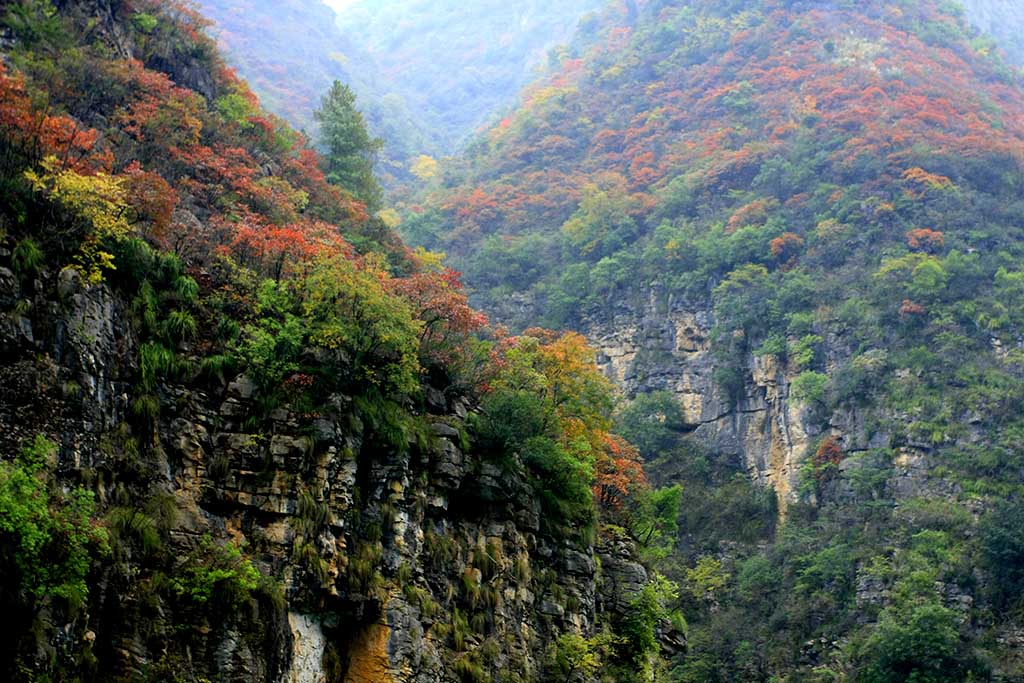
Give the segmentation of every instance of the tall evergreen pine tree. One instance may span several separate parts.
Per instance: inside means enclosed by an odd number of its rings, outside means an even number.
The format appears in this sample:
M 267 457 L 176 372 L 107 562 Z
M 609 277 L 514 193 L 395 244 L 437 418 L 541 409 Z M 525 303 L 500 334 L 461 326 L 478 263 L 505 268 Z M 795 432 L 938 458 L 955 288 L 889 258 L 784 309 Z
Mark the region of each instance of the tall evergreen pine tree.
M 313 114 L 320 127 L 320 141 L 324 151 L 324 166 L 329 181 L 348 190 L 359 200 L 365 202 L 370 209 L 379 209 L 382 201 L 382 191 L 373 171 L 376 155 L 383 148 L 384 140 L 370 136 L 363 114 L 355 107 L 356 96 L 348 86 L 336 80 L 321 102 L 321 107 Z

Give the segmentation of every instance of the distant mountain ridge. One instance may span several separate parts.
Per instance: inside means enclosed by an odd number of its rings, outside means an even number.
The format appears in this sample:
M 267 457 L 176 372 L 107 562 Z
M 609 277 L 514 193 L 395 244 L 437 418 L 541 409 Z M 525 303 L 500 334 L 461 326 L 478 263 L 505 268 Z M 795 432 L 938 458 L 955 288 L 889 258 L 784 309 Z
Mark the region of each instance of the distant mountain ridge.
M 606 0 L 475 0 L 472 4 L 455 0 L 356 0 L 340 10 L 338 23 L 345 35 L 358 36 L 360 47 L 369 53 L 381 70 L 382 78 L 428 119 L 447 153 L 513 100 L 521 88 L 536 76 L 536 67 L 544 65 L 548 49 L 571 38 L 580 17 L 588 11 L 600 8 Z

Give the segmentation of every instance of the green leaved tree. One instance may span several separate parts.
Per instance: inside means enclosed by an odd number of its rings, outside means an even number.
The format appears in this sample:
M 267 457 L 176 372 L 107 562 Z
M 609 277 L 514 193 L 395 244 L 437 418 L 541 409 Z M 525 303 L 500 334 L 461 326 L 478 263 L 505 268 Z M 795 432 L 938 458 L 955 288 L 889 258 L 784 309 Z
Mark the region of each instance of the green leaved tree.
M 324 169 L 330 182 L 347 190 L 371 209 L 381 208 L 382 191 L 373 171 L 376 155 L 382 150 L 384 143 L 382 139 L 371 137 L 362 113 L 356 107 L 356 96 L 348 86 L 336 80 L 322 100 L 320 108 L 313 114 L 320 127 L 320 143 L 324 150 Z

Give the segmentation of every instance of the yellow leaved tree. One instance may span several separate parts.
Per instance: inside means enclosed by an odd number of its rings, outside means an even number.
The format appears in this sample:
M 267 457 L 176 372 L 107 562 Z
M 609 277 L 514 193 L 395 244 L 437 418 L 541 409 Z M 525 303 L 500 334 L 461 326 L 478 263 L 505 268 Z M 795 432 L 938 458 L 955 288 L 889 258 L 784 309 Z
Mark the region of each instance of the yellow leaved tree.
M 116 269 L 112 255 L 101 248 L 105 240 L 126 238 L 134 232 L 129 220 L 130 211 L 124 179 L 104 173 L 82 175 L 73 170 L 65 168 L 57 157 L 51 156 L 43 160 L 39 170 L 27 170 L 25 175 L 32 185 L 33 189 L 64 209 L 80 223 L 79 228 L 85 232 L 76 261 L 88 281 L 97 284 L 103 281 L 103 271 Z
M 439 163 L 433 158 L 427 155 L 421 155 L 412 162 L 410 168 L 410 172 L 420 180 L 425 182 L 437 176 L 439 169 Z

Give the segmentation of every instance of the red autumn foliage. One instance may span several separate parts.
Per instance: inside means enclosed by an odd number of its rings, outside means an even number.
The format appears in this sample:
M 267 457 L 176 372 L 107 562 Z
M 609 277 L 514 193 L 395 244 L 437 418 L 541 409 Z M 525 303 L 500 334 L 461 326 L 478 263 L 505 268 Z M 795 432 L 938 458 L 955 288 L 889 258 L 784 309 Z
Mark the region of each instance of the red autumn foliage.
M 822 481 L 830 476 L 832 470 L 840 464 L 845 456 L 837 438 L 834 436 L 829 436 L 820 444 L 812 459 L 812 463 L 815 475 L 818 480 Z
M 315 378 L 307 373 L 294 373 L 285 378 L 283 387 L 286 392 L 295 395 L 300 395 L 314 386 L 315 382 Z
M 612 434 L 607 434 L 604 438 L 603 448 L 599 451 L 595 464 L 595 482 L 593 488 L 595 498 L 603 509 L 614 512 L 622 510 L 633 494 L 650 487 L 643 469 L 640 453 L 636 448 L 620 437 Z
M 945 245 L 945 237 L 944 232 L 923 228 L 909 231 L 907 234 L 907 243 L 910 248 L 915 250 L 933 254 L 942 250 Z
M 191 193 L 212 204 L 229 192 L 243 198 L 251 199 L 259 195 L 255 182 L 261 172 L 247 150 L 239 147 L 193 145 L 182 148 L 172 147 L 170 151 L 173 158 L 182 173 L 187 172 L 188 176 L 181 181 Z
M 261 272 L 278 279 L 288 272 L 302 269 L 304 265 L 316 259 L 338 256 L 353 257 L 354 252 L 335 227 L 326 223 L 304 219 L 287 225 L 275 225 L 264 216 L 250 211 L 244 211 L 234 220 L 218 219 L 218 226 L 225 237 L 233 255 L 243 263 Z
M 790 263 L 795 260 L 804 244 L 804 239 L 800 236 L 791 232 L 787 232 L 782 235 L 771 240 L 770 245 L 771 254 L 778 261 L 784 263 Z
M 926 313 L 925 307 L 906 298 L 902 303 L 900 308 L 899 313 L 902 318 L 907 318 L 920 316 Z
M 111 158 L 109 153 L 94 151 L 99 136 L 97 131 L 83 126 L 69 116 L 52 116 L 36 109 L 26 91 L 23 77 L 8 74 L 6 66 L 0 61 L 0 133 L 9 144 L 23 155 L 33 159 L 54 155 L 66 166 L 82 172 L 109 169 Z
M 461 274 L 449 268 L 439 272 L 429 271 L 418 272 L 407 277 L 391 279 L 386 283 L 389 290 L 411 302 L 419 317 L 425 324 L 421 337 L 421 348 L 424 358 L 439 365 L 450 363 L 459 352 L 459 345 L 471 335 L 483 329 L 488 323 L 486 316 L 470 306 L 460 279 Z
M 777 202 L 773 199 L 757 199 L 737 209 L 730 218 L 726 227 L 727 232 L 731 233 L 741 228 L 749 226 L 762 226 L 767 220 L 770 210 L 776 206 Z
M 198 143 L 203 125 L 201 115 L 204 105 L 202 98 L 193 91 L 176 86 L 166 74 L 150 70 L 137 60 L 125 60 L 114 64 L 110 71 L 130 93 L 129 104 L 117 114 L 117 120 L 129 134 L 148 146 L 166 149 L 187 147 Z
M 254 110 L 245 125 L 226 118 L 214 101 L 174 82 L 176 65 L 155 61 L 172 69 L 166 73 L 152 68 L 146 44 L 133 51 L 140 59 L 125 59 L 84 51 L 90 97 L 75 92 L 75 83 L 51 92 L 53 108 L 63 108 L 127 134 L 111 137 L 122 145 L 98 144 L 99 133 L 79 124 L 73 116 L 52 116 L 34 108 L 21 76 L 11 76 L 0 63 L 0 135 L 24 157 L 35 160 L 51 153 L 76 171 L 118 170 L 132 208 L 131 217 L 148 239 L 185 257 L 192 267 L 204 267 L 220 255 L 256 269 L 260 276 L 278 277 L 307 259 L 356 253 L 342 233 L 352 233 L 371 249 L 375 243 L 400 265 L 410 259 L 396 235 L 381 223 L 370 218 L 364 205 L 353 200 L 344 189 L 329 184 L 320 168 L 320 159 L 305 137 L 289 129 L 283 121 L 262 112 L 253 93 L 219 58 L 204 31 L 205 21 L 193 8 L 174 1 L 132 0 L 121 7 L 129 24 L 136 11 L 160 16 L 161 39 L 171 34 L 197 61 L 176 76 L 189 79 L 205 67 L 214 81 L 214 92 L 238 95 Z M 177 222 L 175 210 L 180 203 L 188 207 Z
M 165 245 L 171 225 L 174 210 L 179 200 L 177 193 L 163 177 L 155 173 L 144 171 L 140 163 L 136 160 L 124 170 L 129 203 L 134 208 L 137 220 L 148 224 L 148 235 L 158 243 Z
M 929 192 L 951 190 L 954 186 L 952 180 L 947 177 L 926 171 L 918 166 L 907 170 L 902 174 L 902 178 L 909 184 L 905 191 L 908 197 L 915 199 L 920 199 L 926 196 Z

